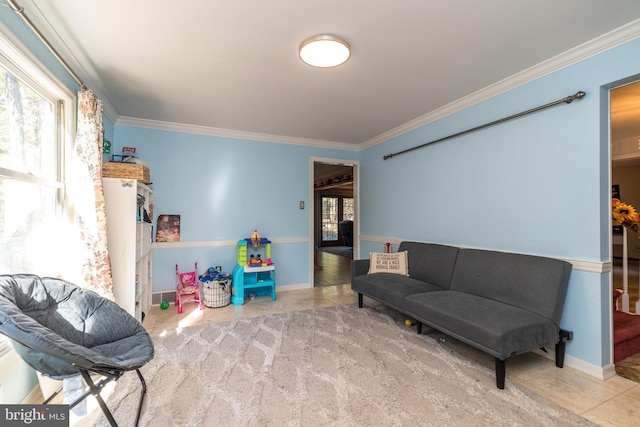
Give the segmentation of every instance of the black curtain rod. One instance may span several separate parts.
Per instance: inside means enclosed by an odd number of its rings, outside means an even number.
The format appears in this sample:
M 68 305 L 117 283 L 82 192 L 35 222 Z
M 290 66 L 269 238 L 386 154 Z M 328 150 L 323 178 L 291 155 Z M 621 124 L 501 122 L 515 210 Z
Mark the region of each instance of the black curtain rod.
M 472 128 L 453 134 L 404 150 L 383 156 L 383 159 L 386 160 L 395 156 L 419 149 L 432 144 L 436 143 L 482 129 L 517 118 L 521 117 L 525 115 L 539 111 L 562 103 L 569 104 L 574 100 L 583 98 L 586 94 L 584 91 L 580 91 L 575 94 L 547 104 L 525 111 L 494 121 Z

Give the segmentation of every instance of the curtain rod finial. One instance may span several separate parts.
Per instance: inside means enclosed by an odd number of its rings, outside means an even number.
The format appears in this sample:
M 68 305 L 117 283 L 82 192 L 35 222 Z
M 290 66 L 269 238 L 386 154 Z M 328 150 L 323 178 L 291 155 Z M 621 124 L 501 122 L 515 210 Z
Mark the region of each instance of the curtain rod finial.
M 577 99 L 581 99 L 587 94 L 583 91 L 578 91 L 576 94 L 569 96 L 565 98 L 564 102 L 568 104 L 572 102 L 573 100 Z

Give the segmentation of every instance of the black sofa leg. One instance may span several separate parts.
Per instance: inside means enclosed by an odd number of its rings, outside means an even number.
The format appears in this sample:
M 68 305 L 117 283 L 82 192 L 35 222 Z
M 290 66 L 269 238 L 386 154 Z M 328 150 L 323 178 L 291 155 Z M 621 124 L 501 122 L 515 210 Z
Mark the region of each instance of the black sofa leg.
M 363 295 L 360 293 L 358 293 L 358 307 L 361 308 L 363 307 Z
M 566 344 L 567 341 L 572 340 L 573 336 L 573 332 L 561 329 L 559 333 L 559 340 L 555 347 L 555 351 L 556 365 L 559 368 L 563 368 L 565 354 Z
M 505 360 L 500 360 L 499 358 L 495 358 L 496 383 L 498 389 L 504 389 L 505 385 L 506 367 Z
M 418 321 L 417 320 L 416 325 L 417 334 L 422 334 L 422 326 L 423 326 L 422 322 Z

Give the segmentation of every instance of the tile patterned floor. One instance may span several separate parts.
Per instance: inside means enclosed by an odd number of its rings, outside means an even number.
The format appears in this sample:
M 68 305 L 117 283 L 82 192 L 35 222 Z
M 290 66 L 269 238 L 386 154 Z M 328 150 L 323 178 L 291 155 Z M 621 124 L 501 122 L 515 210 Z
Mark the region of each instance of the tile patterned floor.
M 553 361 L 533 353 L 529 353 L 510 360 L 507 372 L 507 378 L 545 397 L 559 405 L 602 426 L 623 426 L 640 425 L 640 384 L 618 376 L 603 381 L 568 367 L 558 369 Z M 144 324 L 147 329 L 157 332 L 177 326 L 230 320 L 241 317 L 255 317 L 273 313 L 308 309 L 356 302 L 357 296 L 348 285 L 336 285 L 278 292 L 276 302 L 265 296 L 247 302 L 242 306 L 229 306 L 217 309 L 194 310 L 195 305 L 185 307 L 185 312 L 179 316 L 174 307 L 164 311 L 154 306 Z M 365 298 L 365 304 L 377 304 L 373 301 Z

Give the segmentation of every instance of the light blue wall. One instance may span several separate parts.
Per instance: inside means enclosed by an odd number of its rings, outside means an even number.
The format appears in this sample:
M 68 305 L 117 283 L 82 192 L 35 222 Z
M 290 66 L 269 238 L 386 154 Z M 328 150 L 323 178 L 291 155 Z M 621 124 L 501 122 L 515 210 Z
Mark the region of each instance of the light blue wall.
M 309 285 L 310 273 L 310 220 L 311 182 L 310 159 L 314 157 L 356 160 L 357 152 L 278 143 L 273 143 L 115 125 L 114 152 L 119 153 L 123 146 L 135 146 L 138 156 L 150 167 L 154 201 L 154 227 L 159 214 L 177 214 L 181 216 L 181 241 L 186 247 L 166 248 L 156 245 L 153 263 L 153 292 L 175 289 L 175 264 L 179 265 L 181 271 L 191 270 L 195 261 L 201 270 L 214 265 L 222 265 L 224 270 L 231 271 L 235 264 L 237 249 L 236 245 L 214 246 L 221 242 L 234 242 L 249 237 L 254 229 L 273 241 L 272 257 L 277 267 L 277 286 L 298 285 Z M 212 242 L 210 246 L 188 247 L 193 242 Z M 299 210 L 299 201 L 305 201 L 305 210 Z
M 361 205 L 360 235 L 377 237 L 362 242 L 361 255 L 381 248 L 380 239 L 429 241 L 455 245 L 534 254 L 584 261 L 609 262 L 610 196 L 608 117 L 608 93 L 603 87 L 640 73 L 640 41 L 636 41 L 584 61 L 366 150 L 360 153 Z M 567 347 L 568 354 L 596 366 L 610 364 L 609 275 L 573 270 L 561 326 L 574 331 L 574 339 Z M 550 108 L 521 118 L 385 160 L 383 156 L 477 126 L 572 95 L 581 90 L 587 93 L 584 99 Z
M 114 135 L 114 125 L 112 121 L 104 114 L 103 115 L 103 119 L 104 137 L 110 141 L 113 141 Z

